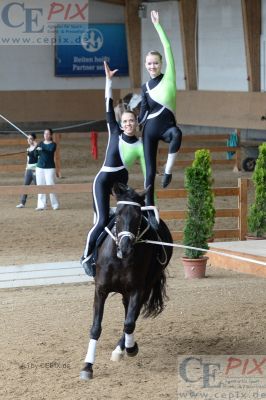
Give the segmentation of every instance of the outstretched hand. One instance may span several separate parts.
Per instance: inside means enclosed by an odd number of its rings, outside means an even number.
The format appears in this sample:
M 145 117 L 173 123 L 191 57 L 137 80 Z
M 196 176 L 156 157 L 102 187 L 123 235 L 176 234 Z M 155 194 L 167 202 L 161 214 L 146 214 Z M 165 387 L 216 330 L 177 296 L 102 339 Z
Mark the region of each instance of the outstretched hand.
M 112 79 L 112 78 L 118 70 L 119 69 L 116 69 L 112 71 L 110 69 L 106 61 L 104 61 L 105 74 L 108 79 Z
M 159 12 L 154 10 L 152 10 L 151 13 L 151 19 L 153 24 L 159 23 Z

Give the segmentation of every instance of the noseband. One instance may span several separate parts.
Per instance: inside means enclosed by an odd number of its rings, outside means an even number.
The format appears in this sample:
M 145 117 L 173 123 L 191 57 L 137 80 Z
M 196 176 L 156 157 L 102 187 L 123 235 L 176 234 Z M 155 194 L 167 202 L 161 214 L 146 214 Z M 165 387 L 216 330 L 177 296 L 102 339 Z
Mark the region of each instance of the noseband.
M 116 244 L 119 249 L 120 245 L 120 244 L 123 238 L 128 237 L 133 243 L 134 244 L 137 240 L 139 236 L 140 227 L 141 223 L 141 219 L 137 230 L 137 235 L 133 234 L 132 232 L 126 231 L 122 231 L 118 233 L 116 231 L 116 225 L 115 223 L 115 228 Z M 117 205 L 121 204 L 126 205 L 130 205 L 135 206 L 141 208 L 141 206 L 140 204 L 136 202 L 126 201 L 119 201 L 118 200 Z

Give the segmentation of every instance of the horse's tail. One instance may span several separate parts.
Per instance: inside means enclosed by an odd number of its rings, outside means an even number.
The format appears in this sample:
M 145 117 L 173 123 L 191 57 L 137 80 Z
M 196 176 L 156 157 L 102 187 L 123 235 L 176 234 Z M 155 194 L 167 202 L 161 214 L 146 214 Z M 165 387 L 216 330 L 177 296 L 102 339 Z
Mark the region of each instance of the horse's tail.
M 168 298 L 166 292 L 166 275 L 164 270 L 161 270 L 161 271 L 150 291 L 149 291 L 147 300 L 144 302 L 143 307 L 142 314 L 145 318 L 149 317 L 153 317 L 154 318 L 160 314 L 164 309 L 165 305 L 165 302 Z
M 168 247 L 160 246 L 161 247 L 153 246 L 153 257 L 147 278 L 147 289 L 143 301 L 143 308 L 142 313 L 144 317 L 155 317 L 163 311 L 165 302 L 168 298 L 166 294 L 166 276 L 165 269 L 171 259 L 173 250 L 172 247 Z M 165 241 L 171 244 L 173 241 L 171 234 L 167 226 L 162 219 L 160 220 L 159 231 L 156 235 L 155 240 L 160 241 L 158 242 Z

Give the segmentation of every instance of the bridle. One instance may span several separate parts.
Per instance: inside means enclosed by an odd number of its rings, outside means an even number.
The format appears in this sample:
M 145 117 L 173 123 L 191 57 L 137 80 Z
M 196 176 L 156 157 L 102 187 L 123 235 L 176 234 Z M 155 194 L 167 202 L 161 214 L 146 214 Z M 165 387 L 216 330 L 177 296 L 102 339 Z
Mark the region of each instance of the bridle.
M 116 221 L 114 227 L 114 235 L 111 230 L 107 227 L 105 227 L 106 232 L 108 233 L 115 242 L 117 247 L 117 257 L 121 259 L 122 257 L 122 253 L 120 249 L 120 245 L 123 238 L 128 237 L 131 241 L 133 245 L 138 243 L 149 242 L 146 240 L 141 240 L 145 233 L 150 229 L 150 225 L 147 218 L 141 214 L 141 216 L 138 227 L 136 235 L 129 231 L 122 231 L 118 233 L 116 227 Z M 131 201 L 117 201 L 117 205 L 121 204 L 134 206 L 139 207 L 141 211 L 153 210 L 158 224 L 160 220 L 159 215 L 158 209 L 154 206 L 142 206 L 139 203 Z M 167 258 L 166 251 L 163 245 L 164 260 L 163 261 L 156 257 L 162 266 L 167 262 Z M 147 224 L 141 233 L 140 231 L 141 227 L 141 222 L 144 217 L 147 223 Z M 159 234 L 158 237 L 159 239 Z
M 133 244 L 140 242 L 140 240 L 143 236 L 148 230 L 149 230 L 150 226 L 148 222 L 147 225 L 143 230 L 144 231 L 140 232 L 141 226 L 141 224 L 143 216 L 141 214 L 141 216 L 137 230 L 137 234 L 136 235 L 129 231 L 125 231 L 117 232 L 116 226 L 116 222 L 115 221 L 114 230 L 114 234 L 110 231 L 108 227 L 105 227 L 106 232 L 110 235 L 115 242 L 118 248 L 119 248 L 121 242 L 123 238 L 128 237 L 129 237 Z M 157 208 L 154 206 L 141 206 L 141 204 L 136 202 L 130 201 L 119 201 L 118 200 L 117 205 L 123 204 L 124 205 L 129 205 L 137 207 L 139 207 L 141 211 L 150 210 L 154 210 L 156 218 L 159 222 L 159 214 Z
M 138 226 L 136 235 L 129 231 L 125 231 L 117 232 L 117 228 L 116 221 L 114 228 L 116 240 L 116 244 L 119 250 L 122 240 L 127 237 L 129 238 L 133 245 L 135 244 L 139 237 L 140 229 L 142 218 L 142 216 L 141 215 Z M 141 205 L 139 203 L 131 201 L 119 201 L 118 200 L 117 205 L 121 204 L 125 205 L 129 205 L 137 207 L 141 209 Z

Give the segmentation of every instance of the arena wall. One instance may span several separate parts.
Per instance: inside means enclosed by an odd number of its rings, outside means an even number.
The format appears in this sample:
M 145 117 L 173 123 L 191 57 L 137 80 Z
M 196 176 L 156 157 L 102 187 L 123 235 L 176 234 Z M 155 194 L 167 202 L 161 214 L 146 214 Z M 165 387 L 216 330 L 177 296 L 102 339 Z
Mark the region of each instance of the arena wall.
M 261 117 L 266 114 L 265 103 L 265 64 L 266 0 L 262 0 L 261 73 L 261 92 L 252 93 L 247 91 L 247 73 L 243 47 L 244 39 L 241 15 L 241 0 L 229 4 L 226 0 L 216 1 L 198 0 L 199 22 L 199 62 L 198 77 L 199 91 L 185 91 L 183 61 L 180 34 L 178 26 L 178 9 L 176 1 L 147 3 L 147 18 L 142 20 L 142 47 L 140 56 L 142 61 L 147 49 L 160 47 L 149 17 L 149 11 L 154 7 L 160 11 L 162 22 L 171 40 L 176 61 L 177 85 L 177 120 L 179 124 L 188 125 L 264 130 L 266 126 Z M 0 67 L 0 95 L 1 113 L 14 122 L 28 123 L 56 121 L 60 122 L 98 120 L 104 118 L 104 77 L 90 78 L 59 78 L 54 76 L 54 50 L 52 46 L 1 46 L 2 61 Z M 124 22 L 123 7 L 92 1 L 90 11 L 90 22 Z M 114 99 L 119 97 L 119 90 L 125 94 L 131 92 L 128 77 L 114 79 Z M 215 26 L 219 27 L 219 34 L 214 37 L 209 32 L 215 32 Z M 143 65 L 142 80 L 148 79 Z M 206 26 L 206 19 L 210 25 Z M 230 42 L 229 37 L 235 39 Z M 226 57 L 221 56 L 226 52 Z
M 1 107 L 1 113 L 14 122 L 25 122 L 52 121 L 79 121 L 100 120 L 105 118 L 105 113 L 104 90 L 98 90 L 67 90 L 63 91 L 59 90 L 49 91 L 40 90 L 34 91 L 6 91 L 0 93 Z M 113 89 L 114 100 L 119 99 L 120 91 Z
M 190 125 L 216 127 L 226 127 L 231 128 L 266 130 L 266 122 L 260 118 L 265 115 L 266 93 L 230 92 L 196 91 L 177 91 L 177 105 L 176 114 L 177 120 L 180 125 Z M 8 116 L 13 122 L 18 122 L 59 121 L 57 122 L 100 120 L 105 118 L 104 90 L 86 90 L 64 91 L 56 90 L 58 91 L 23 91 L 1 92 L 1 114 Z M 133 89 L 124 89 L 122 90 L 114 89 L 114 100 L 124 96 Z M 139 89 L 134 89 L 134 92 L 139 92 Z

